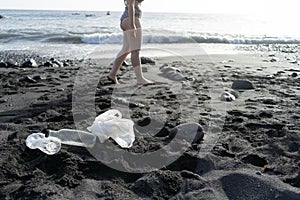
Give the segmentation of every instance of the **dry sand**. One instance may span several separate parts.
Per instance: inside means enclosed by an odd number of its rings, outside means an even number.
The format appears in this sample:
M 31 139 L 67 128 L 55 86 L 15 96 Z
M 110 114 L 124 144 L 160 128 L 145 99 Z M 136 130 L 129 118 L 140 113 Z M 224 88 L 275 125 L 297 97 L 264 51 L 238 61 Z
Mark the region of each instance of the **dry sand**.
M 144 64 L 144 72 L 146 77 L 156 82 L 154 85 L 136 86 L 133 71 L 130 65 L 120 72 L 120 81 L 124 82 L 118 87 L 107 82 L 106 76 L 110 68 L 110 60 L 64 61 L 69 65 L 64 67 L 21 67 L 0 67 L 0 141 L 1 145 L 0 170 L 0 199 L 7 199 L 234 199 L 300 199 L 299 149 L 300 87 L 300 69 L 297 63 L 291 61 L 298 53 L 285 53 L 275 52 L 220 55 L 203 55 L 187 57 L 151 57 L 156 61 L 156 65 Z M 49 129 L 75 128 L 83 130 L 92 123 L 94 117 L 111 108 L 118 108 L 135 122 L 136 141 L 130 149 L 122 150 L 113 142 L 109 140 L 104 144 L 97 143 L 94 150 L 64 145 L 59 153 L 51 156 L 44 154 L 38 150 L 31 150 L 25 146 L 25 139 L 29 134 Z M 190 136 L 177 137 L 170 149 L 164 147 L 171 143 L 170 129 L 187 122 L 195 122 L 201 125 L 205 134 L 202 141 L 191 144 L 177 156 L 176 146 L 185 146 L 185 141 Z M 145 164 L 136 160 L 130 161 L 123 156 L 127 153 L 142 155 L 164 149 L 164 153 Z M 169 79 L 160 70 L 162 64 L 178 68 L 183 76 L 190 79 L 183 82 Z M 255 89 L 245 90 L 231 90 L 232 83 L 238 79 L 251 81 Z M 1 52 L 1 59 L 5 62 L 11 58 L 20 63 L 30 56 Z M 229 91 L 237 97 L 235 101 L 225 102 L 218 99 L 223 91 Z M 163 167 L 159 165 L 173 156 L 177 159 Z M 21 78 L 27 75 L 31 78 L 39 74 L 42 78 L 34 81 Z M 46 63 L 47 58 L 34 57 L 38 64 Z M 138 167 L 144 164 L 148 169 L 144 171 Z M 104 150 L 103 146 L 111 148 L 109 152 Z M 111 167 L 120 168 L 122 172 Z M 126 153 L 117 154 L 121 151 Z

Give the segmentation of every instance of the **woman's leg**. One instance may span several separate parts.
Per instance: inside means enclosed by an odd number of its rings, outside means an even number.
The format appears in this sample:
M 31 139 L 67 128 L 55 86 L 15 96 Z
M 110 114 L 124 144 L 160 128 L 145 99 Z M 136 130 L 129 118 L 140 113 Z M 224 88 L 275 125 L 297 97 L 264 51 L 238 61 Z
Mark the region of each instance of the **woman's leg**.
M 142 32 L 141 25 L 139 19 L 136 19 L 136 23 L 137 29 L 135 30 L 130 29 L 129 19 L 127 18 L 122 21 L 121 26 L 121 27 L 123 31 L 123 47 L 122 49 L 115 60 L 111 71 L 109 75 L 109 78 L 113 80 L 118 84 L 117 80 L 116 75 L 121 65 L 124 61 L 129 53 L 131 53 L 131 60 L 134 71 L 136 75 L 138 85 L 139 84 L 143 84 L 152 83 L 152 82 L 148 80 L 143 76 L 141 63 L 139 53 L 141 48 L 142 38 Z M 133 31 L 136 31 L 136 34 L 133 34 Z
M 119 83 L 116 76 L 122 64 L 130 52 L 129 46 L 129 42 L 128 41 L 125 33 L 123 31 L 123 46 L 121 50 L 118 54 L 113 64 L 113 66 L 109 74 L 109 78 L 115 82 L 116 84 L 120 84 Z
M 131 57 L 131 62 L 134 69 L 135 74 L 137 79 L 137 83 L 140 84 L 142 84 L 153 83 L 147 79 L 143 76 L 142 67 L 140 57 L 140 52 L 142 40 L 142 29 L 140 28 L 139 27 L 136 31 L 136 37 L 134 38 L 132 38 L 132 32 L 130 35 L 132 39 L 128 40 L 130 41 Z

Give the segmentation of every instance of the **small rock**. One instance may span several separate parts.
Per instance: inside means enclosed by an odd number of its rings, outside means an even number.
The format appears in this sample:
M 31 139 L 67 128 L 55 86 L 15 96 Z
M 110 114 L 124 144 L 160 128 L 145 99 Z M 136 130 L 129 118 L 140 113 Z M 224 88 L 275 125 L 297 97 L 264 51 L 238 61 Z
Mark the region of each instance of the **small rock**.
M 195 81 L 195 78 L 193 77 L 185 77 L 186 80 L 194 82 L 192 81 Z
M 263 167 L 269 163 L 266 161 L 267 160 L 263 158 L 258 155 L 254 154 L 249 154 L 251 155 L 248 155 L 242 158 L 242 161 L 246 163 L 249 163 L 255 166 L 262 167 Z
M 272 105 L 276 105 L 277 103 L 275 100 L 271 99 L 263 99 L 262 102 L 264 104 Z
M 177 72 L 181 72 L 181 70 L 177 68 L 173 67 L 170 67 L 166 65 L 164 65 L 160 67 L 160 71 L 164 73 L 167 73 L 171 71 Z
M 276 77 L 273 75 L 267 75 L 266 78 L 269 79 L 274 79 Z
M 122 71 L 126 70 L 126 67 L 125 66 L 121 66 L 120 70 Z
M 123 98 L 115 98 L 111 101 L 114 103 L 118 105 L 129 105 L 129 101 L 127 99 Z
M 64 61 L 63 64 L 64 68 L 65 67 L 71 66 L 70 65 L 68 62 Z
M 172 129 L 171 130 L 169 136 L 170 138 L 174 138 L 177 134 L 181 134 L 178 137 L 185 139 L 188 141 L 193 141 L 193 143 L 197 143 L 199 142 L 203 139 L 204 135 L 203 129 L 201 125 L 193 122 L 194 123 L 186 123 L 179 125 Z M 190 138 L 193 137 L 195 138 Z
M 262 174 L 262 173 L 258 171 L 257 173 L 256 171 L 256 174 L 261 176 Z
M 38 67 L 38 66 L 35 60 L 34 59 L 30 59 L 26 61 L 22 64 L 21 68 L 22 67 L 25 68 L 29 67 L 30 68 L 34 67 Z
M 3 62 L 0 62 L 0 68 L 7 68 L 7 64 Z
M 24 76 L 20 78 L 19 77 L 19 82 L 35 83 L 36 83 L 36 80 L 35 80 L 28 76 Z
M 155 65 L 155 61 L 153 59 L 146 57 L 141 57 L 141 64 L 148 64 Z
M 0 103 L 4 103 L 8 101 L 5 99 L 0 99 Z
M 53 67 L 53 64 L 50 62 L 48 61 L 44 63 L 44 66 L 47 67 Z
M 63 67 L 63 63 L 53 58 L 50 59 L 50 60 L 54 68 L 55 67 Z
M 279 60 L 279 58 L 275 57 L 274 57 L 269 61 L 272 62 L 278 62 Z
M 56 60 L 52 62 L 53 64 L 58 66 L 59 67 L 63 67 L 64 66 L 63 63 L 57 60 Z
M 270 111 L 261 111 L 260 113 L 259 111 L 259 115 L 258 113 L 259 117 L 266 118 L 272 118 L 273 116 L 272 112 Z
M 58 76 L 61 78 L 70 78 L 70 76 L 65 74 Z
M 292 64 L 299 64 L 299 61 L 295 60 L 289 62 Z
M 129 66 L 128 62 L 124 61 L 122 64 L 122 66 L 126 66 L 124 67 Z
M 221 94 L 220 100 L 221 98 L 221 101 L 232 101 L 236 100 L 236 97 L 230 93 L 225 91 Z
M 291 74 L 291 77 L 297 77 L 299 75 L 295 72 Z
M 249 89 L 254 89 L 254 88 L 253 84 L 249 81 L 245 80 L 235 80 L 233 83 L 231 88 L 234 89 L 242 89 L 240 90 Z
M 39 75 L 36 75 L 32 77 L 34 78 L 32 79 L 37 80 L 35 81 L 46 79 L 44 78 L 43 77 Z
M 18 64 L 18 62 L 16 62 L 10 59 L 10 60 L 6 62 L 7 67 L 10 67 L 8 68 L 12 67 L 16 68 L 19 67 Z
M 0 15 L 0 19 L 6 18 L 2 15 Z

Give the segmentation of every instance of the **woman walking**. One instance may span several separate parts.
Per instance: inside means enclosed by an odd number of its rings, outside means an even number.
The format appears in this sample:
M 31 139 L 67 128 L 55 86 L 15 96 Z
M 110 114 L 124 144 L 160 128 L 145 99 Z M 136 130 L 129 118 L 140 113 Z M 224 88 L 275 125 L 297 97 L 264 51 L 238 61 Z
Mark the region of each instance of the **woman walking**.
M 140 9 L 142 0 L 124 0 L 125 6 L 125 10 L 122 15 L 120 21 L 120 25 L 123 32 L 123 46 L 121 50 L 118 54 L 113 64 L 113 66 L 109 74 L 108 78 L 116 84 L 120 84 L 119 83 L 116 76 L 122 64 L 128 55 L 131 53 L 131 61 L 137 80 L 137 84 L 147 84 L 152 82 L 148 80 L 143 76 L 141 62 L 140 58 L 140 54 L 142 39 L 141 17 L 142 13 L 141 8 Z

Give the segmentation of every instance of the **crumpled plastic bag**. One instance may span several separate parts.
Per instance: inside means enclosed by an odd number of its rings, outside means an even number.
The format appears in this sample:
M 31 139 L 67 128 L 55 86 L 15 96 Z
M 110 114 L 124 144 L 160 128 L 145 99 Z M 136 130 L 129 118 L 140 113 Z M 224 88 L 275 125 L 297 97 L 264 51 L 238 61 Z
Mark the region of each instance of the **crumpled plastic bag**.
M 93 124 L 89 127 L 87 129 L 98 137 L 101 143 L 110 138 L 112 138 L 119 145 L 123 148 L 129 148 L 132 146 L 135 139 L 135 136 L 133 128 L 134 122 L 131 120 L 122 118 L 122 116 L 121 112 L 115 109 L 111 109 L 102 114 L 95 118 Z

